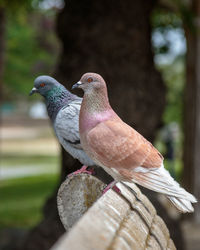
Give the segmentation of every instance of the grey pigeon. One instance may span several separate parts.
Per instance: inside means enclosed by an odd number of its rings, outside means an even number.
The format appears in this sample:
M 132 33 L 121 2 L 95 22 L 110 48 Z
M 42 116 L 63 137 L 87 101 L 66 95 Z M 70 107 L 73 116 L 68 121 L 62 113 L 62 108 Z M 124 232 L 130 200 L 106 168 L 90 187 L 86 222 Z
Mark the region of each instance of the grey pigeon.
M 59 141 L 66 151 L 79 161 L 86 166 L 95 166 L 94 162 L 89 158 L 83 150 L 80 142 L 79 131 L 79 115 L 82 99 L 68 91 L 63 85 L 53 78 L 49 76 L 43 75 L 36 78 L 34 82 L 34 86 L 30 93 L 31 94 L 38 93 L 44 97 L 49 117 L 51 119 L 55 133 Z

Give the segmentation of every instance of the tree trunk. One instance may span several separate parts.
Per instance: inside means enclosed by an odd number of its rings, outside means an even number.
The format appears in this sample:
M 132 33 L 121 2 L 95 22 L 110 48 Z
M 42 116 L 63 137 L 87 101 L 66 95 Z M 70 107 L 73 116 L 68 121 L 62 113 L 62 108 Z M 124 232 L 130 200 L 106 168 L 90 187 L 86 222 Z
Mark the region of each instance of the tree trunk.
M 63 44 L 63 51 L 56 72 L 56 76 L 70 89 L 73 83 L 77 82 L 83 73 L 88 72 L 97 72 L 101 74 L 108 84 L 108 88 L 110 100 L 112 106 L 122 119 L 141 132 L 148 139 L 153 140 L 155 132 L 159 125 L 165 102 L 165 89 L 159 73 L 155 70 L 153 60 L 151 45 L 151 37 L 150 16 L 153 6 L 154 0 L 147 1 L 143 0 L 131 1 L 132 0 L 121 1 L 109 1 L 75 0 L 66 3 L 65 7 L 58 17 L 57 24 L 57 32 Z
M 184 146 L 184 183 L 186 188 L 196 196 L 197 200 L 200 200 L 200 159 L 199 155 L 200 145 L 200 21 L 200 0 L 193 0 L 191 12 L 192 12 L 192 23 L 185 23 L 185 28 L 187 43 L 186 71 L 185 105 L 184 128 L 185 141 Z M 195 209 L 194 218 L 196 222 L 200 223 L 200 208 L 199 204 L 195 204 Z
M 161 117 L 165 103 L 165 88 L 160 75 L 155 69 L 153 61 L 153 56 L 151 46 L 151 35 L 150 18 L 151 12 L 154 6 L 154 0 L 128 0 L 124 1 L 114 0 L 110 1 L 102 0 L 75 0 L 66 2 L 65 8 L 59 13 L 57 20 L 57 33 L 63 45 L 62 52 L 55 73 L 55 77 L 69 89 L 71 89 L 72 84 L 78 81 L 83 73 L 88 72 L 96 72 L 101 74 L 108 84 L 108 88 L 111 105 L 123 120 L 135 128 L 150 140 L 154 139 L 155 133 L 161 123 Z M 47 213 L 42 224 L 46 223 L 46 229 L 42 247 L 34 239 L 27 249 L 49 249 L 53 240 L 61 234 L 63 230 L 58 230 L 54 236 L 54 226 L 50 226 L 48 214 Z M 65 178 L 66 174 L 79 168 L 80 164 L 62 150 L 62 179 Z M 52 224 L 61 225 L 57 216 L 53 216 Z M 50 214 L 58 214 L 54 205 Z M 55 196 L 51 201 L 56 203 Z M 172 226 L 178 228 L 176 223 Z M 46 243 L 48 235 L 50 240 Z M 37 234 L 41 234 L 40 229 Z

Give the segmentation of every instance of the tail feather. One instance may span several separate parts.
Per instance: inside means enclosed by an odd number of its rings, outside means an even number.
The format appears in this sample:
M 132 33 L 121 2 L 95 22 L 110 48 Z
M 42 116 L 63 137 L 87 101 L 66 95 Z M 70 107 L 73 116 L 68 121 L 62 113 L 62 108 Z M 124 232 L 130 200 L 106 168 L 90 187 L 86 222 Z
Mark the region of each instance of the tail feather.
M 192 206 L 190 201 L 183 199 L 178 198 L 170 196 L 167 196 L 167 197 L 178 209 L 179 210 L 184 213 L 188 212 L 192 213 L 190 212 L 194 212 L 194 210 L 193 206 Z
M 145 169 L 140 167 L 136 168 L 134 172 L 133 172 L 132 181 L 151 190 L 167 195 L 167 197 L 180 211 L 184 213 L 189 212 L 193 212 L 194 210 L 191 204 L 192 203 L 196 203 L 197 201 L 195 197 L 184 189 L 170 176 L 169 172 L 165 169 L 163 165 L 160 168 L 156 169 Z M 131 183 L 126 183 L 127 185 L 131 187 Z

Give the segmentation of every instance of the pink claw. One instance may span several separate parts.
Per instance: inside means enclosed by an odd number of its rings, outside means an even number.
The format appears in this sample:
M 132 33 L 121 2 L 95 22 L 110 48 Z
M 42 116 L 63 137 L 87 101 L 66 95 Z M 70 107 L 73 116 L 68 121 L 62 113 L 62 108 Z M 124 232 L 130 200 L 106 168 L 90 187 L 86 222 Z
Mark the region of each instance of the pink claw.
M 121 191 L 115 184 L 112 189 L 116 192 L 120 194 L 121 192 Z
M 116 185 L 117 181 L 114 181 L 109 184 L 107 186 L 103 191 L 103 194 L 105 194 L 108 190 L 112 188 L 112 189 L 118 193 L 121 193 L 121 191 Z
M 78 173 L 83 173 L 92 174 L 90 175 L 94 174 L 94 169 L 91 169 L 87 170 L 88 166 L 82 165 L 84 166 L 80 167 L 82 168 L 74 172 L 69 174 L 68 177 L 72 176 L 73 175 L 80 174 Z

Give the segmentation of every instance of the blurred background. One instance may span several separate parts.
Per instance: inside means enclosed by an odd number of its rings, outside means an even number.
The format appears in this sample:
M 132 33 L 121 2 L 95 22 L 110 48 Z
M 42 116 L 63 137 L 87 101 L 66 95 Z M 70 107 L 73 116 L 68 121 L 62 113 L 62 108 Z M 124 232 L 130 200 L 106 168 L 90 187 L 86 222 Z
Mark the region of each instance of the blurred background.
M 54 76 L 70 90 L 73 83 L 77 82 L 84 72 L 99 72 L 107 82 L 111 105 L 124 120 L 153 142 L 165 157 L 165 166 L 176 179 L 200 200 L 200 161 L 199 157 L 200 139 L 200 29 L 200 0 L 124 0 L 101 1 L 83 0 L 16 0 L 10 1 L 0 0 L 0 79 L 1 97 L 0 110 L 1 114 L 0 210 L 0 249 L 49 249 L 64 231 L 57 214 L 56 201 L 56 193 L 60 183 L 66 175 L 80 167 L 79 163 L 73 159 L 61 149 L 53 133 L 42 98 L 38 95 L 28 96 L 36 76 L 44 74 Z M 196 205 L 194 214 L 190 216 L 181 216 L 162 198 L 156 196 L 155 206 L 167 224 L 178 249 L 199 249 L 200 221 L 200 206 Z

